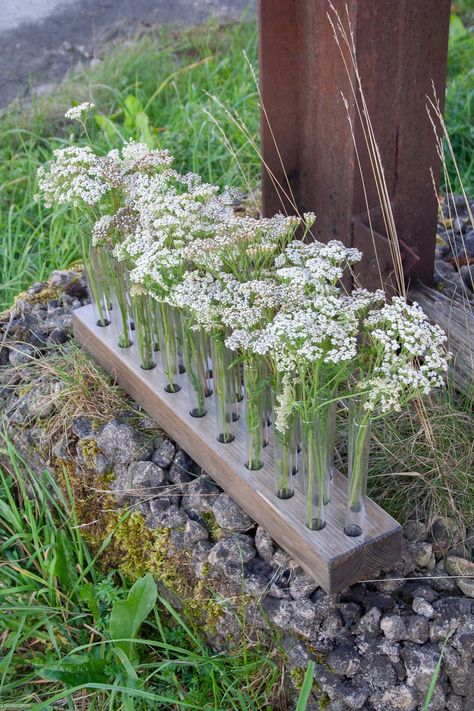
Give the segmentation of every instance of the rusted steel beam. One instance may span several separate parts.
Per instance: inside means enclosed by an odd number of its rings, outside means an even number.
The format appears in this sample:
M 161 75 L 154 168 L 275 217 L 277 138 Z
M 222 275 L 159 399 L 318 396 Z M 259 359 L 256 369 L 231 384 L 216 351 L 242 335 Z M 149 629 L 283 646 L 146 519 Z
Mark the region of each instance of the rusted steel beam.
M 347 98 L 371 213 L 379 207 L 379 201 L 348 77 L 326 13 L 330 6 L 326 0 L 259 0 L 261 94 L 265 109 L 261 119 L 263 211 L 266 216 L 280 210 L 289 212 L 313 210 L 317 216 L 316 236 L 325 241 L 336 238 L 348 244 L 367 248 L 367 240 L 361 237 L 367 206 L 347 114 L 341 94 Z M 347 0 L 347 7 L 356 45 L 357 59 L 369 113 L 381 155 L 402 249 L 406 274 L 411 280 L 420 279 L 428 284 L 432 282 L 437 212 L 437 200 L 430 172 L 432 168 L 437 188 L 439 164 L 433 131 L 426 111 L 426 95 L 432 95 L 432 81 L 440 99 L 444 97 L 450 0 Z M 361 266 L 360 277 L 367 286 L 380 286 L 380 276 L 371 274 L 374 259 L 373 246 Z M 341 20 L 346 21 L 346 0 L 332 0 Z M 380 250 L 385 236 L 382 225 L 380 231 Z M 385 277 L 392 269 L 388 260 Z

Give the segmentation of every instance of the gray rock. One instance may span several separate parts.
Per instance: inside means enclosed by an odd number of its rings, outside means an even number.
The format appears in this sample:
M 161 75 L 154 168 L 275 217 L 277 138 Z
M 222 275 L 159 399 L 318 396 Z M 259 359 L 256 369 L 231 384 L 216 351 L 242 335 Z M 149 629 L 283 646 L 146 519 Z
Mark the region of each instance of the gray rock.
M 452 640 L 452 645 L 459 651 L 462 656 L 467 655 L 474 656 L 474 617 L 472 617 L 464 621 L 458 628 Z
M 13 346 L 12 346 L 9 352 L 9 361 L 10 365 L 14 367 L 28 363 L 37 356 L 37 350 L 31 345 L 24 343 L 19 343 Z
M 73 419 L 71 423 L 71 427 L 72 431 L 79 439 L 93 436 L 92 420 L 89 417 L 81 416 Z
M 382 614 L 380 609 L 376 607 L 372 607 L 366 614 L 362 616 L 356 628 L 356 633 L 367 637 L 371 637 L 379 635 L 381 631 L 380 626 L 380 622 Z
M 50 280 L 51 286 L 56 287 L 63 288 L 77 278 L 76 273 L 66 270 L 53 270 L 51 274 Z
M 439 284 L 445 280 L 451 280 L 455 271 L 453 265 L 446 261 L 441 259 L 435 259 L 435 271 L 434 278 L 435 284 Z
M 157 495 L 161 492 L 166 480 L 165 475 L 162 469 L 150 461 L 134 461 L 129 464 L 128 469 L 130 493 L 134 499 L 148 499 Z
M 213 545 L 208 541 L 201 540 L 197 542 L 192 551 L 191 561 L 195 576 L 199 579 L 205 579 L 208 575 L 209 567 L 208 557 Z
M 361 667 L 360 674 L 368 684 L 370 688 L 379 689 L 387 689 L 393 687 L 397 682 L 397 676 L 393 665 L 386 655 L 368 650 L 361 656 Z
M 187 525 L 188 518 L 185 511 L 172 502 L 169 506 L 169 499 L 157 497 L 149 501 L 150 511 L 147 523 L 151 528 L 183 528 Z
M 330 610 L 323 618 L 320 629 L 320 636 L 327 640 L 334 640 L 340 637 L 344 625 L 344 621 L 341 613 L 337 610 Z
M 244 532 L 253 527 L 255 523 L 227 493 L 221 493 L 214 502 L 212 509 L 217 523 L 221 528 L 233 531 L 240 531 Z
M 280 600 L 266 597 L 261 603 L 270 619 L 278 628 L 287 628 L 293 616 L 293 605 L 292 601 L 286 600 Z
M 356 625 L 360 619 L 362 615 L 362 607 L 358 604 L 354 602 L 348 602 L 340 605 L 339 609 L 343 617 L 344 622 L 345 626 L 350 627 Z
M 347 643 L 336 646 L 328 655 L 326 661 L 329 667 L 338 674 L 342 676 L 347 676 L 351 677 L 356 675 L 359 671 L 361 666 L 361 662 L 359 653 L 355 645 Z
M 397 642 L 407 639 L 407 630 L 404 622 L 400 616 L 395 614 L 390 614 L 383 617 L 380 622 L 380 627 L 385 636 L 388 640 Z
M 175 446 L 170 440 L 164 437 L 159 437 L 154 444 L 154 449 L 152 455 L 152 460 L 155 464 L 163 469 L 167 469 L 170 465 L 175 454 Z
M 426 541 L 419 541 L 413 543 L 410 547 L 410 552 L 416 565 L 420 567 L 424 568 L 428 566 L 432 558 L 433 554 L 433 545 Z
M 406 623 L 406 639 L 417 644 L 424 644 L 429 639 L 430 633 L 430 628 L 428 619 L 416 616 L 411 616 Z
M 275 551 L 276 545 L 269 535 L 261 526 L 257 526 L 255 537 L 255 545 L 258 552 L 261 557 L 268 563 L 270 562 L 273 556 Z
M 69 338 L 70 334 L 68 329 L 62 328 L 53 328 L 48 337 L 48 343 L 53 345 L 65 343 Z
M 183 485 L 188 484 L 193 478 L 191 471 L 192 471 L 193 462 L 183 450 L 178 450 L 175 455 L 172 463 L 167 475 L 169 481 L 176 485 L 180 486 L 181 491 L 185 491 Z
M 458 588 L 468 597 L 474 598 L 474 563 L 464 558 L 456 556 L 449 556 L 446 558 L 445 565 L 446 569 L 449 574 L 455 576 L 455 582 Z
M 290 579 L 290 593 L 292 598 L 296 600 L 309 597 L 314 593 L 318 586 L 314 580 L 301 569 L 299 568 L 292 572 Z
M 445 554 L 450 551 L 448 550 L 462 541 L 463 535 L 456 521 L 446 517 L 438 517 L 433 522 L 431 526 L 430 533 L 433 543 L 433 550 L 436 556 Z
M 412 608 L 415 613 L 428 619 L 432 619 L 436 613 L 432 605 L 423 598 L 417 596 L 413 601 Z
M 418 700 L 415 691 L 410 687 L 405 684 L 401 684 L 372 695 L 370 699 L 375 709 L 384 709 L 387 711 L 415 711 L 418 706 Z
M 454 579 L 450 578 L 445 567 L 444 561 L 440 560 L 437 564 L 433 572 L 430 580 L 430 584 L 433 589 L 439 592 L 455 594 L 458 593 L 458 589 Z
M 414 542 L 426 540 L 428 533 L 425 525 L 419 521 L 415 520 L 408 520 L 403 526 L 403 534 L 406 539 L 411 542 Z
M 150 460 L 152 453 L 152 448 L 147 438 L 141 433 L 137 431 L 127 424 L 117 420 L 113 420 L 101 428 L 97 437 L 98 446 L 106 457 L 114 464 L 126 465 L 135 460 Z
M 464 702 L 462 696 L 457 695 L 453 693 L 447 695 L 446 700 L 446 711 L 465 711 Z
M 432 642 L 438 642 L 442 643 L 446 638 L 454 633 L 462 623 L 464 619 L 463 614 L 453 607 L 446 605 L 440 609 L 432 621 L 430 627 L 430 637 Z
M 29 390 L 15 402 L 11 416 L 12 421 L 16 423 L 22 424 L 26 421 L 49 417 L 55 411 L 56 403 L 61 391 L 64 387 L 62 382 L 43 381 Z
M 213 484 L 207 476 L 203 475 L 190 482 L 186 487 L 185 495 L 183 497 L 182 505 L 188 512 L 195 513 L 212 512 L 214 503 L 221 492 L 217 485 Z
M 288 623 L 288 627 L 298 634 L 312 640 L 316 636 L 318 625 L 314 603 L 307 599 L 306 599 L 291 602 L 292 610 L 292 616 Z
M 319 664 L 315 664 L 314 677 L 317 683 L 328 695 L 332 701 L 344 703 L 349 709 L 362 709 L 366 703 L 370 692 L 369 688 L 365 683 L 355 682 L 342 682 L 338 676 Z
M 233 566 L 240 567 L 254 558 L 256 554 L 256 551 L 251 538 L 245 534 L 235 533 L 231 537 L 220 540 L 214 545 L 209 554 L 208 559 L 210 565 L 219 568 L 224 569 L 228 566 Z
M 474 264 L 469 265 L 464 265 L 460 267 L 460 273 L 463 280 L 466 286 L 472 290 L 474 290 L 473 285 L 474 287 Z
M 431 645 L 418 646 L 411 643 L 406 643 L 401 653 L 406 668 L 407 676 L 407 684 L 414 687 L 420 691 L 426 693 L 428 689 L 438 661 L 440 653 L 439 650 Z
M 472 659 L 466 655 L 462 656 L 448 644 L 445 649 L 443 660 L 443 667 L 448 676 L 453 692 L 462 696 L 474 696 L 474 663 Z
M 204 525 L 196 521 L 189 519 L 186 524 L 184 535 L 184 540 L 186 544 L 189 548 L 193 548 L 197 542 L 202 541 L 206 541 L 210 538 L 207 530 Z
M 244 593 L 256 598 L 260 598 L 268 592 L 268 578 L 261 574 L 254 572 L 244 574 L 243 583 Z

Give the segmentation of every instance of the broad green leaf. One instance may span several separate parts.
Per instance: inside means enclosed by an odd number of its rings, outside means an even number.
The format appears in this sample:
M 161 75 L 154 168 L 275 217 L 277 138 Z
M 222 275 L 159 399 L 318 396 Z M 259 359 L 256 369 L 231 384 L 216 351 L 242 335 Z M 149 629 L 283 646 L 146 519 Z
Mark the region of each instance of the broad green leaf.
M 131 129 L 135 128 L 136 124 L 136 118 L 138 114 L 143 111 L 143 107 L 141 103 L 138 98 L 134 95 L 129 95 L 125 98 L 124 103 L 126 111 L 125 112 L 124 123 L 125 127 Z
M 77 578 L 77 572 L 75 568 L 75 557 L 65 530 L 58 530 L 56 537 L 55 562 L 54 561 L 53 573 L 58 579 L 64 591 L 68 591 L 72 589 Z
M 144 143 L 150 148 L 154 147 L 155 140 L 151 132 L 150 133 L 149 119 L 147 115 L 144 111 L 141 111 L 136 114 L 135 121 L 139 140 Z
M 307 707 L 308 701 L 312 690 L 313 684 L 313 679 L 315 664 L 313 661 L 310 661 L 306 670 L 303 682 L 297 704 L 296 711 L 305 711 Z
M 157 597 L 157 591 L 156 584 L 151 574 L 148 574 L 136 581 L 130 590 L 126 600 L 115 602 L 112 608 L 110 619 L 109 632 L 112 640 L 123 640 L 116 642 L 116 646 L 120 649 L 131 659 L 133 655 L 133 641 L 137 636 L 140 627 L 155 605 Z
M 40 669 L 38 673 L 42 678 L 53 681 L 59 681 L 67 685 L 77 685 L 93 683 L 107 683 L 108 679 L 106 672 L 107 661 L 103 659 L 99 659 L 86 655 L 71 655 L 54 665 Z

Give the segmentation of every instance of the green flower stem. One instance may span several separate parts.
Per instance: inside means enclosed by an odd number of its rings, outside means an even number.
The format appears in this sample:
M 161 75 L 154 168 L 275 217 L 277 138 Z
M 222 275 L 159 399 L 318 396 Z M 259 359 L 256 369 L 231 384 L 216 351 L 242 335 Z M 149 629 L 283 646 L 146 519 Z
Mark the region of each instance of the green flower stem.
M 164 303 L 160 303 L 160 328 L 161 332 L 160 343 L 160 348 L 162 356 L 162 362 L 163 368 L 168 384 L 165 389 L 169 392 L 177 392 L 181 388 L 175 381 L 179 373 L 175 319 L 170 307 Z
M 226 348 L 223 340 L 218 337 L 214 337 L 211 341 L 212 361 L 213 382 L 216 410 L 216 435 L 219 442 L 228 443 L 234 440 L 233 427 L 233 423 L 237 419 L 236 408 L 235 381 L 234 382 L 231 364 L 233 356 Z
M 130 312 L 127 289 L 125 269 L 124 265 L 109 256 L 109 270 L 110 280 L 112 288 L 113 318 L 119 315 L 120 320 L 118 342 L 119 347 L 125 348 L 129 347 L 132 343 L 130 321 Z
M 210 390 L 207 379 L 207 356 L 203 334 L 191 329 L 191 320 L 183 314 L 182 319 L 184 359 L 190 389 L 196 405 L 191 411 L 192 416 L 200 417 L 206 414 L 205 399 L 210 393 Z
M 264 411 L 263 394 L 264 387 L 263 372 L 257 359 L 253 358 L 244 361 L 243 366 L 243 373 L 245 396 L 245 416 L 246 438 L 246 458 L 245 465 L 252 470 L 260 469 L 263 465 L 262 457 L 264 426 L 264 419 L 267 415 Z
M 132 301 L 133 312 L 140 364 L 141 367 L 146 370 L 152 369 L 156 365 L 154 357 L 151 310 L 150 297 L 146 294 L 133 294 Z

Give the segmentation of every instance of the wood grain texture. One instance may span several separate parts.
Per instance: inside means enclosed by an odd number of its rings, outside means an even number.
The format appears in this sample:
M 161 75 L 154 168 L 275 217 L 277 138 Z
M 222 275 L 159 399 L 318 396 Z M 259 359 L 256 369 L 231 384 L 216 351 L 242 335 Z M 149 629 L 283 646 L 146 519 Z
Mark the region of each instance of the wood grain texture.
M 159 362 L 156 368 L 146 371 L 139 368 L 135 345 L 125 350 L 117 347 L 113 327 L 99 328 L 93 323 L 91 306 L 86 306 L 74 311 L 73 324 L 75 337 L 81 344 L 117 381 L 198 464 L 257 522 L 329 593 L 337 592 L 396 563 L 401 556 L 401 527 L 396 521 L 371 500 L 367 499 L 367 524 L 365 533 L 357 538 L 350 538 L 343 533 L 347 484 L 345 476 L 336 471 L 332 501 L 328 506 L 326 527 L 320 531 L 310 531 L 305 524 L 305 501 L 301 491 L 297 490 L 292 498 L 284 501 L 274 495 L 272 443 L 264 449 L 264 467 L 257 471 L 250 471 L 243 464 L 243 433 L 237 429 L 235 440 L 228 444 L 220 444 L 215 437 L 213 397 L 207 400 L 208 414 L 200 419 L 189 416 L 190 403 L 185 386 L 173 395 L 164 391 L 166 381 Z

